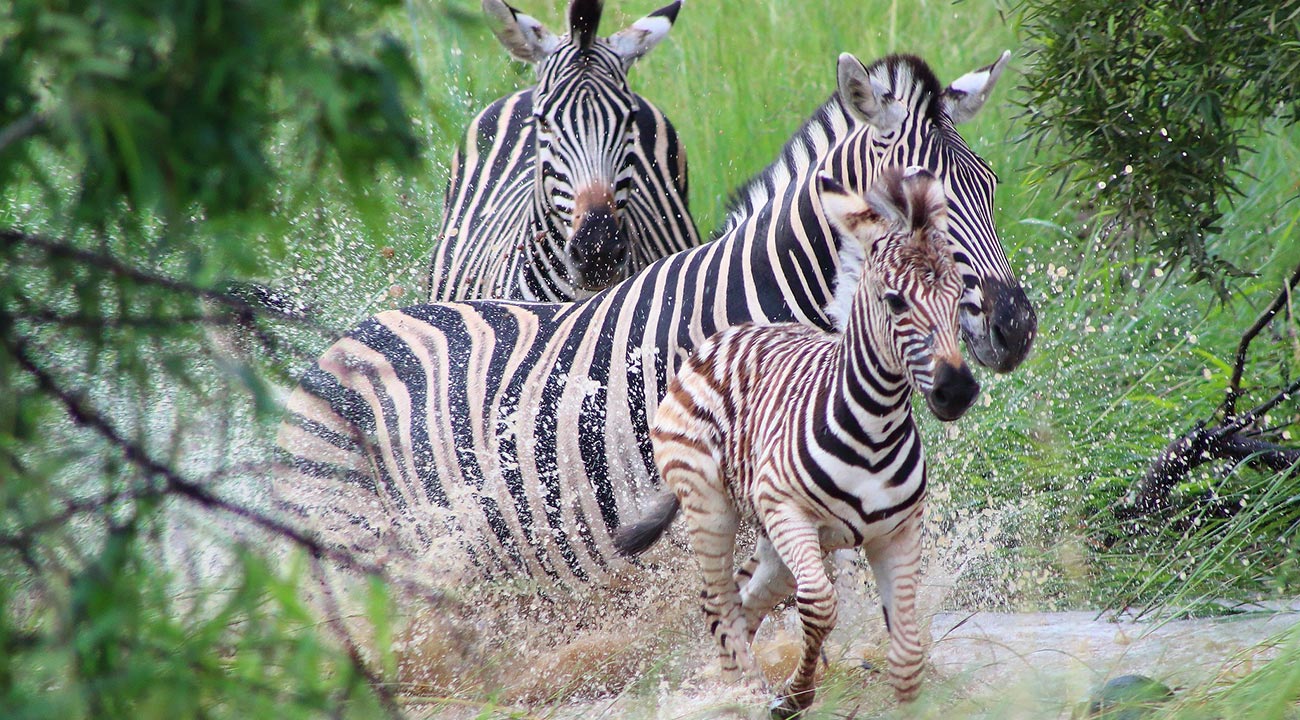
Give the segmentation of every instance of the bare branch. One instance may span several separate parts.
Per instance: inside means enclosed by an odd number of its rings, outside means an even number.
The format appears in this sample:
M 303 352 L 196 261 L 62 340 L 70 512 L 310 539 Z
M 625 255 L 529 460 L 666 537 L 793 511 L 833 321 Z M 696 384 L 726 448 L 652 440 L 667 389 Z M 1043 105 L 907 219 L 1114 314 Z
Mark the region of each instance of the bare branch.
M 312 572 L 322 590 L 323 598 L 327 605 L 325 612 L 327 619 L 327 624 L 343 644 L 351 663 L 358 673 L 362 675 L 378 697 L 386 713 L 392 718 L 403 718 L 402 714 L 392 691 L 383 680 L 373 672 L 363 658 L 358 645 L 343 621 L 341 611 L 329 582 L 327 573 L 317 557 L 311 559 Z
M 1249 346 L 1253 340 L 1263 329 L 1269 325 L 1280 309 L 1286 305 L 1292 291 L 1300 282 L 1300 265 L 1298 265 L 1279 294 L 1261 314 L 1252 326 L 1244 332 L 1237 348 L 1234 369 L 1226 393 L 1226 397 L 1222 407 L 1225 417 L 1232 418 L 1236 413 L 1236 402 L 1242 394 L 1241 383 Z
M 274 292 L 259 287 L 252 299 L 243 296 L 251 293 L 242 288 L 235 288 L 225 291 L 207 288 L 128 265 L 111 254 L 86 250 L 57 239 L 49 238 L 9 228 L 0 228 L 0 246 L 9 245 L 37 248 L 50 257 L 70 258 L 89 267 L 97 268 L 119 277 L 200 298 L 231 309 L 238 317 L 246 320 L 256 315 L 274 315 L 280 319 L 296 322 L 332 335 L 340 334 L 333 329 L 324 326 L 287 304 L 275 301 Z
M 78 424 L 90 428 L 122 452 L 126 459 L 149 476 L 159 478 L 164 484 L 166 493 L 176 495 L 198 505 L 240 518 L 260 529 L 287 540 L 314 556 L 327 558 L 345 568 L 364 574 L 382 578 L 414 596 L 433 602 L 441 600 L 441 594 L 435 589 L 404 579 L 389 577 L 382 565 L 360 559 L 344 551 L 325 544 L 295 527 L 214 495 L 206 488 L 183 477 L 173 469 L 151 457 L 144 448 L 121 435 L 107 419 L 65 389 L 27 353 L 25 339 L 0 336 L 0 344 L 15 360 L 22 369 L 34 378 L 41 390 L 61 403 L 71 418 Z M 9 321 L 0 325 L 13 327 Z
M 1300 475 L 1300 449 L 1282 446 L 1244 436 L 1233 429 L 1231 424 L 1207 428 L 1204 423 L 1199 423 L 1192 430 L 1170 443 L 1152 462 L 1143 478 L 1138 482 L 1136 492 L 1125 504 L 1116 508 L 1114 513 L 1121 519 L 1128 519 L 1165 509 L 1169 506 L 1169 497 L 1172 489 L 1197 467 L 1216 460 L 1228 460 L 1247 463 L 1250 467 L 1276 472 L 1290 472 L 1292 476 Z

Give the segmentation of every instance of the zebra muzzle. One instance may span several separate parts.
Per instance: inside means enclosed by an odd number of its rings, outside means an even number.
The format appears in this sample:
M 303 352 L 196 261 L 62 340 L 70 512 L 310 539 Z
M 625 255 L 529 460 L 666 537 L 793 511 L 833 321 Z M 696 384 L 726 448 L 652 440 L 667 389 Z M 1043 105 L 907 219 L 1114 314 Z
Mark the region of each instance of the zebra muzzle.
M 630 242 L 625 230 L 607 205 L 589 207 L 577 220 L 574 231 L 567 245 L 569 264 L 573 282 L 584 290 L 598 291 L 623 279 L 626 273 L 630 251 Z
M 970 407 L 980 392 L 980 385 L 965 362 L 955 366 L 949 363 L 944 362 L 938 364 L 930 391 L 925 394 L 927 405 L 937 419 L 947 422 L 958 420 Z

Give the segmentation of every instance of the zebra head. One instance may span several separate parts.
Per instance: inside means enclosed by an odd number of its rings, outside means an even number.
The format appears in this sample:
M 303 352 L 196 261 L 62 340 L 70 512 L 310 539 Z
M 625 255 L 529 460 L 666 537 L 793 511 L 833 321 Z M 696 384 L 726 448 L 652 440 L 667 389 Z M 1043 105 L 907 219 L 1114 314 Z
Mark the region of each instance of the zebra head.
M 956 263 L 949 233 L 948 208 L 942 184 L 924 168 L 887 168 L 864 198 L 845 190 L 829 175 L 819 175 L 821 202 L 827 218 L 848 239 L 837 285 L 834 312 L 848 315 L 842 321 L 846 342 L 870 346 L 859 351 L 884 361 L 881 370 L 903 374 L 914 389 L 923 395 L 931 412 L 943 422 L 960 418 L 977 397 L 980 387 L 961 355 L 958 338 L 958 307 L 964 294 L 964 283 Z
M 532 96 L 535 161 L 534 203 L 539 224 L 553 253 L 561 258 L 574 285 L 589 291 L 600 290 L 626 277 L 633 242 L 619 216 L 633 190 L 639 97 L 628 89 L 627 74 L 633 62 L 648 52 L 668 34 L 682 2 L 677 0 L 605 39 L 595 36 L 602 12 L 601 0 L 573 0 L 569 14 L 570 33 L 561 37 L 549 31 L 541 23 L 498 0 L 483 0 L 484 10 L 494 22 L 494 33 L 515 58 L 535 64 L 538 81 Z
M 1005 256 L 993 222 L 993 202 L 997 178 L 987 163 L 970 149 L 953 125 L 971 119 L 981 108 L 1010 59 L 1006 51 L 994 64 L 969 73 L 943 89 L 928 66 L 919 57 L 891 55 L 866 67 L 850 53 L 839 56 L 837 96 L 856 128 L 844 146 L 853 155 L 832 159 L 824 168 L 847 167 L 842 180 L 863 195 L 884 168 L 918 166 L 928 169 L 939 181 L 948 203 L 948 231 L 957 245 L 954 257 L 966 289 L 960 307 L 961 332 L 976 361 L 998 372 L 1009 372 L 1027 357 L 1037 329 L 1036 315 Z

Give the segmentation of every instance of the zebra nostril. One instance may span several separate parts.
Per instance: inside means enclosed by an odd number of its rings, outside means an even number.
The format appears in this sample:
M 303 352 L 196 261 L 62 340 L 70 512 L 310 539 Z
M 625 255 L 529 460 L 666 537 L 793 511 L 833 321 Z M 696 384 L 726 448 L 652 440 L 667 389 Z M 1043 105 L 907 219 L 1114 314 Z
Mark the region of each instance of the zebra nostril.
M 1001 352 L 1006 350 L 1008 346 L 1007 338 L 1001 322 L 991 323 L 990 336 L 991 341 L 995 349 Z

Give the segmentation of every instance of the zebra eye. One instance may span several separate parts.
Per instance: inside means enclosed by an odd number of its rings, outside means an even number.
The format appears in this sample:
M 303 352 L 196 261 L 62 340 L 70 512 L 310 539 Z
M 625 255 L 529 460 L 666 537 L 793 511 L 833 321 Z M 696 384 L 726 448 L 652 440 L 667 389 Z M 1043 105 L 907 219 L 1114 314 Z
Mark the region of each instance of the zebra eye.
M 892 313 L 896 315 L 902 314 L 908 310 L 908 302 L 898 292 L 886 292 L 883 298 Z
M 537 130 L 547 133 L 551 133 L 551 126 L 547 118 L 542 115 L 534 115 L 534 120 Z

